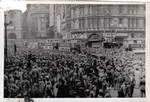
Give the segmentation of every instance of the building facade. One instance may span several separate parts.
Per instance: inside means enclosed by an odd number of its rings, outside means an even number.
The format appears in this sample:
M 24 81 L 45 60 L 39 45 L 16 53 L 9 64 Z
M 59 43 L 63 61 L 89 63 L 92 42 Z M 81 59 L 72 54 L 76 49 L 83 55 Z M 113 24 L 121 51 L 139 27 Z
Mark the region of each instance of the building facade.
M 48 33 L 49 23 L 49 5 L 45 4 L 28 4 L 27 7 L 27 9 L 25 13 L 24 14 L 24 21 L 23 19 L 24 23 L 23 21 L 24 34 L 25 38 L 42 38 L 47 37 Z
M 67 4 L 56 4 L 58 5 L 54 5 L 54 9 L 55 15 L 54 13 L 55 17 L 55 26 L 57 34 L 56 38 L 68 38 L 64 36 L 67 36 L 70 31 L 71 26 L 71 22 L 67 22 L 68 18 L 69 20 L 71 16 L 71 9 L 70 11 L 71 5 Z
M 70 15 L 66 20 L 65 18 L 66 29 L 65 29 L 69 36 L 68 38 L 76 39 L 81 38 L 85 38 L 89 39 L 89 42 L 93 40 L 94 41 L 98 37 L 100 38 L 96 40 L 94 45 L 89 44 L 91 45 L 89 46 L 99 46 L 99 42 L 105 41 L 106 42 L 115 42 L 120 43 L 127 47 L 138 48 L 145 48 L 145 5 L 140 4 L 138 5 L 95 5 L 89 4 L 91 5 L 85 5 L 79 4 L 77 5 L 68 5 L 71 7 L 67 8 L 71 11 L 70 12 L 66 12 L 70 14 Z
M 6 22 L 8 23 L 7 30 L 7 35 L 8 39 L 21 39 L 22 37 L 22 25 L 21 27 L 22 23 L 22 12 L 19 10 L 10 10 L 5 12 L 6 18 Z
M 48 39 L 65 39 L 76 43 L 77 42 L 81 39 L 85 43 L 86 47 L 93 47 L 99 49 L 99 47 L 104 46 L 104 43 L 116 43 L 122 45 L 126 47 L 131 47 L 137 49 L 144 49 L 145 47 L 145 5 L 141 4 L 131 5 L 124 4 L 120 5 L 92 4 L 56 4 L 29 4 L 28 3 L 26 12 L 22 13 L 19 11 L 13 12 L 11 11 L 7 12 L 9 15 L 7 19 L 7 20 L 12 21 L 15 23 L 8 26 L 8 32 L 12 34 L 17 35 L 17 38 L 28 38 L 35 39 L 33 38 L 39 39 L 43 38 Z

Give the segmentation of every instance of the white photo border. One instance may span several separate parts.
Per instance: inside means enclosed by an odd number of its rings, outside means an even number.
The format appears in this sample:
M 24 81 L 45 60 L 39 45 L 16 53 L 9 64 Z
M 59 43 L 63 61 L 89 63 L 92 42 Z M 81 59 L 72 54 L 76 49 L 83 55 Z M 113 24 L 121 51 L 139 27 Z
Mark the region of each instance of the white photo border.
M 116 1 L 110 0 L 92 0 L 94 1 L 86 0 L 72 0 L 74 1 L 68 0 L 62 0 L 64 1 L 57 0 L 53 1 L 47 0 L 27 0 L 26 3 L 29 4 L 145 4 L 146 10 L 146 51 L 146 62 L 145 66 L 146 70 L 146 97 L 144 98 L 33 98 L 34 102 L 101 102 L 99 101 L 104 102 L 125 102 L 129 101 L 136 102 L 150 102 L 150 67 L 149 69 L 150 61 L 150 18 L 150 2 L 147 0 L 131 0 L 133 1 L 125 0 L 114 0 Z M 4 84 L 4 77 L 3 79 L 4 73 L 4 8 L 0 8 L 0 45 L 0 66 L 1 69 L 0 74 L 0 102 L 24 102 L 24 99 L 22 98 L 4 98 L 3 96 L 4 90 L 3 92 Z

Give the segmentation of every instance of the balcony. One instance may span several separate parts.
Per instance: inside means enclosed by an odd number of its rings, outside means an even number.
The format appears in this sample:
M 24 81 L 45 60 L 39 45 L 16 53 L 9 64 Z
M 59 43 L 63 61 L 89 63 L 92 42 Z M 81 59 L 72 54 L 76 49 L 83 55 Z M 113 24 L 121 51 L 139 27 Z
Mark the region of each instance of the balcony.
M 145 17 L 144 13 L 143 15 L 141 14 L 114 14 L 110 15 L 100 14 L 86 14 L 78 15 L 80 14 L 76 15 L 72 15 L 70 20 L 81 18 L 91 18 L 95 17 L 93 18 L 97 17 L 100 18 L 98 17 L 105 18 L 111 18 L 115 17 L 120 18 L 124 17 L 129 18 L 129 17 L 132 18 L 140 18 L 138 17 L 142 18 L 146 18 Z
M 108 32 L 112 31 L 117 32 L 143 32 L 146 30 L 143 28 L 105 28 L 104 27 L 100 28 L 96 29 L 97 28 L 93 29 L 71 29 L 71 33 L 78 32 L 96 32 L 94 31 L 99 32 L 104 32 L 104 31 Z

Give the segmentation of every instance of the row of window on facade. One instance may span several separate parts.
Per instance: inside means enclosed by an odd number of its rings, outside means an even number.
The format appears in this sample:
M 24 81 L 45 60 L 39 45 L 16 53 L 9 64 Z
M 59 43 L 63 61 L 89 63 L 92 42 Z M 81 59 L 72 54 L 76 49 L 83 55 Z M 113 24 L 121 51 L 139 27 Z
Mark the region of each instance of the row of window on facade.
M 121 5 L 117 6 L 113 5 L 115 6 L 105 5 L 106 6 L 102 5 L 88 5 L 90 6 L 85 5 L 84 6 L 78 7 L 72 9 L 72 13 L 71 16 L 74 17 L 78 17 L 88 15 L 110 15 L 108 14 L 113 15 L 124 14 L 128 15 L 132 14 L 130 15 L 144 15 L 145 13 L 145 7 L 140 5 L 135 5 L 137 6 L 129 5 L 131 6 L 127 5 Z
M 106 28 L 111 27 L 126 28 L 145 28 L 145 19 L 143 18 L 116 18 L 118 19 L 116 27 L 113 23 L 113 18 L 84 18 L 82 19 L 78 19 L 72 20 L 71 24 L 71 28 L 74 29 L 98 29 L 102 27 L 104 28 L 105 26 Z
M 46 29 L 48 28 L 49 20 L 48 16 L 49 18 L 48 14 L 44 14 L 46 15 L 36 15 L 32 17 L 32 22 L 31 22 L 33 26 L 32 25 L 33 29 L 33 30 L 38 31 L 46 31 Z
M 130 36 L 130 38 L 145 38 L 145 34 L 143 33 L 131 33 Z
M 127 40 L 124 42 L 131 44 L 145 44 L 145 40 L 139 40 L 135 39 L 137 40 Z
M 143 48 L 144 49 L 145 48 L 145 44 L 129 44 L 130 47 L 135 48 Z
M 135 44 L 143 44 L 146 43 L 142 40 L 133 40 Z
M 28 8 L 32 10 L 48 10 L 49 9 L 49 5 L 47 4 L 28 4 L 27 7 Z

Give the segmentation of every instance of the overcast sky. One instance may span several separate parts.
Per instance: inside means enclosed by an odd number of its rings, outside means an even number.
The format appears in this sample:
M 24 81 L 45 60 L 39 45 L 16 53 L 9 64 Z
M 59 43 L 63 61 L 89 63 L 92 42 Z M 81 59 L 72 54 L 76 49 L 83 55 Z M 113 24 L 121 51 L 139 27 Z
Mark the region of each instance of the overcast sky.
M 26 4 L 25 0 L 1 0 L 0 3 L 0 7 L 4 9 L 4 10 L 17 9 L 21 10 L 23 13 L 26 9 Z

